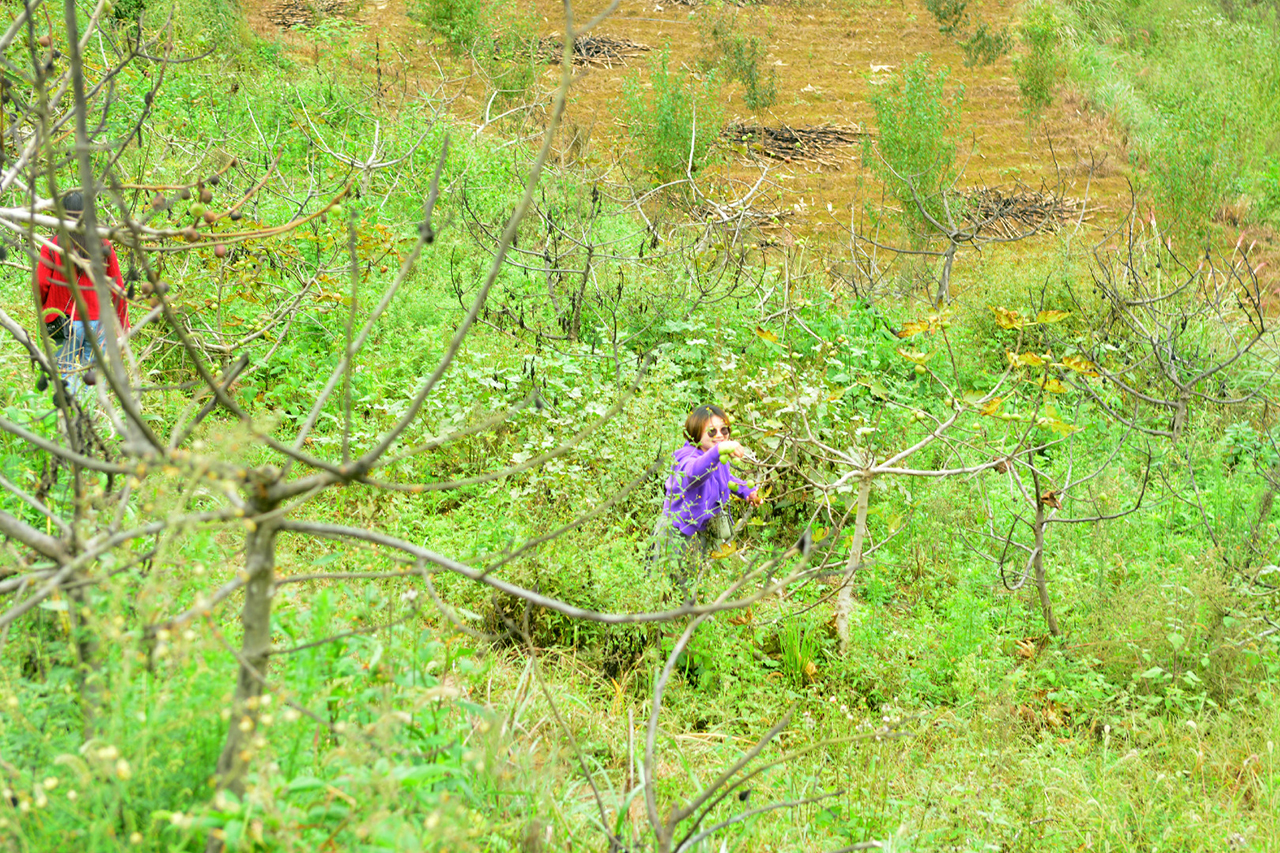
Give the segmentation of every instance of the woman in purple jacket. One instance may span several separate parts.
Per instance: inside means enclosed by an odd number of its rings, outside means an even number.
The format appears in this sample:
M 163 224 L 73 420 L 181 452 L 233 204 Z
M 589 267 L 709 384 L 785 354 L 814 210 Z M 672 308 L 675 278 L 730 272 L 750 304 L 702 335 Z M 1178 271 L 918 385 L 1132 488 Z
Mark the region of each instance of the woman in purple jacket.
M 683 587 L 689 570 L 698 557 L 732 537 L 732 523 L 729 511 L 730 494 L 734 493 L 757 507 L 764 501 L 758 491 L 730 473 L 728 458 L 744 458 L 746 448 L 730 438 L 731 432 L 726 413 L 716 405 L 705 405 L 692 410 L 685 422 L 686 444 L 675 451 L 672 471 L 665 484 L 666 498 L 663 511 L 655 529 L 655 555 L 667 565 L 676 583 Z

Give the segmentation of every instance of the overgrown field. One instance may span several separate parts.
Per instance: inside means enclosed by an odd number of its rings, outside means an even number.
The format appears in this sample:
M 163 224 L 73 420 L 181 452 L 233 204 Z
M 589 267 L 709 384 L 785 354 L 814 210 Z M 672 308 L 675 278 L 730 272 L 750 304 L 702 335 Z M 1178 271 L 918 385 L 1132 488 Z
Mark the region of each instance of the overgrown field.
M 961 68 L 925 55 L 860 79 L 869 130 L 857 153 L 867 191 L 800 222 L 743 184 L 744 146 L 719 137 L 726 91 L 761 114 L 793 85 L 772 76 L 763 35 L 737 7 L 701 6 L 704 65 L 680 65 L 681 43 L 621 71 L 615 110 L 631 142 L 587 147 L 556 106 L 576 68 L 561 52 L 566 26 L 516 4 L 453 0 L 408 7 L 423 53 L 384 81 L 385 43 L 336 14 L 313 16 L 303 52 L 260 38 L 221 0 L 79 5 L 83 51 L 70 45 L 61 7 L 6 4 L 0 282 L 0 850 L 521 850 L 1270 850 L 1280 836 L 1280 458 L 1276 419 L 1275 271 L 1266 262 L 1280 214 L 1275 6 L 1104 2 L 910 10 L 945 31 L 956 58 L 995 48 L 1021 88 L 1007 115 L 1034 129 L 1053 103 L 1089 103 L 1123 131 L 1134 195 L 1108 212 L 971 192 Z M 121 262 L 134 329 L 121 353 L 107 346 L 79 394 L 61 390 L 31 288 L 40 238 L 58 230 L 51 200 L 89 175 Z M 758 510 L 735 501 L 736 536 L 682 589 L 650 555 L 666 472 L 691 407 L 720 403 L 751 455 L 734 469 L 768 495 Z M 820 7 L 864 29 L 882 7 L 848 2 Z

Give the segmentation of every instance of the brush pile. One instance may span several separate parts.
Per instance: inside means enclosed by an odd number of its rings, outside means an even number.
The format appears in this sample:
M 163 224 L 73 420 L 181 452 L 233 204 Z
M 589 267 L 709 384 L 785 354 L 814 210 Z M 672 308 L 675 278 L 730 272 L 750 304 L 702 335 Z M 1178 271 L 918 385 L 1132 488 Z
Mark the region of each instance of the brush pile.
M 853 144 L 867 134 L 859 128 L 845 128 L 827 125 L 794 128 L 784 125 L 773 127 L 732 121 L 722 133 L 722 139 L 734 149 L 744 149 L 747 156 L 760 155 L 785 162 L 810 162 L 839 169 L 838 150 Z
M 575 40 L 573 48 L 573 61 L 575 65 L 591 65 L 608 68 L 613 68 L 614 64 L 625 65 L 628 58 L 634 57 L 650 50 L 648 46 L 623 38 L 616 38 L 608 36 L 585 36 Z M 550 37 L 545 37 L 540 40 L 537 54 L 547 62 L 559 62 L 564 48 L 563 42 Z
M 1009 192 L 998 188 L 981 187 L 962 191 L 956 194 L 967 204 L 966 219 L 972 223 L 981 223 L 983 230 L 990 230 L 1002 237 L 1014 239 L 1036 233 L 1057 231 L 1066 223 L 1080 218 L 1084 201 L 1052 192 L 1019 187 Z
M 337 14 L 345 11 L 347 0 L 315 0 L 311 3 L 304 0 L 285 0 L 265 10 L 263 14 L 266 19 L 282 29 L 290 29 L 314 26 L 320 14 Z
M 693 216 L 700 221 L 713 225 L 723 227 L 765 229 L 783 227 L 793 214 L 792 210 L 760 201 L 750 206 L 739 206 L 721 205 L 708 202 L 694 208 Z

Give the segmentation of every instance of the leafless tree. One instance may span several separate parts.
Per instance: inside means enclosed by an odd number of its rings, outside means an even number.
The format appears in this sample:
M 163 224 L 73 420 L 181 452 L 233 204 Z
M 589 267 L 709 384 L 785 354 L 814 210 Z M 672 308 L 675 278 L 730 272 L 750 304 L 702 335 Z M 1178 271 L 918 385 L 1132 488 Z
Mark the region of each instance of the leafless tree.
M 1099 405 L 1145 434 L 1179 443 L 1194 406 L 1237 407 L 1255 400 L 1280 368 L 1273 354 L 1273 330 L 1267 315 L 1268 288 L 1261 264 L 1249 258 L 1254 245 L 1245 245 L 1243 235 L 1227 254 L 1209 245 L 1194 259 L 1195 266 L 1175 249 L 1173 237 L 1162 232 L 1153 214 L 1142 221 L 1132 206 L 1129 215 L 1095 247 L 1091 292 L 1071 291 L 1078 308 L 1104 318 L 1079 345 L 1083 354 L 1094 363 L 1109 389 L 1121 395 L 1124 405 L 1100 393 L 1087 383 L 1078 383 Z
M 1081 475 L 1077 470 L 1076 453 L 1082 432 L 1073 432 L 1065 442 L 1066 464 L 1058 486 L 1034 451 L 1007 457 L 996 470 L 1007 476 L 1010 492 L 1017 504 L 1006 530 L 1002 522 L 998 528 L 991 498 L 985 494 L 987 527 L 983 533 L 1000 552 L 997 556 L 978 549 L 998 570 L 1002 584 L 1009 592 L 1022 589 L 1029 577 L 1033 580 L 1042 614 L 1050 634 L 1057 638 L 1063 634 L 1053 609 L 1045 563 L 1047 530 L 1054 524 L 1099 524 L 1125 517 L 1139 510 L 1146 495 L 1151 473 L 1151 455 L 1147 451 L 1141 471 L 1141 486 L 1128 507 L 1111 512 L 1100 509 L 1095 496 L 1088 494 L 1089 483 L 1116 472 L 1135 433 L 1127 429 L 1113 444 L 1106 459 Z M 1074 501 L 1078 505 L 1090 505 L 1092 513 L 1064 518 L 1058 514 Z M 1020 572 L 1009 570 L 1011 553 L 1022 555 L 1024 565 Z M 1031 539 L 1029 544 L 1020 541 L 1014 532 L 1021 525 L 1029 529 Z
M 931 298 L 937 308 L 951 302 L 951 277 L 957 255 L 962 251 L 982 252 L 986 247 L 1021 241 L 1039 233 L 1055 231 L 1074 218 L 1077 229 L 1087 212 L 1088 186 L 1081 201 L 1067 198 L 1061 169 L 1053 185 L 1032 189 L 1020 184 L 1006 190 L 990 189 L 963 191 L 958 185 L 965 172 L 963 166 L 955 170 L 937 191 L 926 191 L 931 176 L 900 173 L 875 149 L 879 167 L 906 192 L 898 194 L 910 200 L 901 218 L 907 237 L 902 242 L 884 235 L 883 214 L 869 221 L 863 210 L 851 209 L 850 222 L 837 224 L 848 233 L 850 252 L 850 284 L 858 294 L 872 295 L 897 260 L 916 257 L 939 264 Z

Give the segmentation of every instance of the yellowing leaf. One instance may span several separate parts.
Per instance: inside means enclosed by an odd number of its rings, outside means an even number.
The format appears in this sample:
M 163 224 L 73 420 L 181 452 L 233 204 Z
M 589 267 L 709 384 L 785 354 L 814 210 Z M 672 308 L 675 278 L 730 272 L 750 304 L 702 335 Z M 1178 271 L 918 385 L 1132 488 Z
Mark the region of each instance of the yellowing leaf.
M 921 320 L 917 321 L 909 321 L 903 324 L 902 328 L 897 332 L 897 336 L 901 338 L 911 337 L 919 334 L 933 331 L 935 327 L 929 320 Z
M 927 353 L 907 350 L 902 348 L 897 348 L 898 354 L 910 361 L 917 364 L 925 364 L 936 355 L 936 351 L 932 353 Z
M 738 549 L 732 541 L 728 541 L 723 543 L 711 552 L 709 555 L 711 559 L 723 559 L 736 553 Z
M 903 338 L 911 337 L 918 334 L 931 332 L 950 327 L 949 318 L 949 312 L 945 311 L 930 315 L 924 319 L 905 322 L 900 330 L 896 333 L 898 337 Z
M 1099 375 L 1095 364 L 1079 355 L 1068 355 L 1062 359 L 1061 365 L 1066 368 L 1086 376 L 1095 377 Z
M 1007 356 L 1012 367 L 1042 367 L 1046 362 L 1043 357 L 1034 353 L 1023 353 L 1019 354 L 1008 351 Z
M 1016 312 L 1002 306 L 992 307 L 997 324 L 1002 328 L 1009 329 L 1022 328 L 1027 322 Z
M 1054 432 L 1064 436 L 1073 433 L 1080 428 L 1054 417 L 1042 417 L 1037 419 L 1037 425 L 1049 429 Z
M 760 326 L 756 326 L 755 332 L 758 336 L 765 340 L 775 344 L 779 342 L 778 336 L 774 333 Z
M 1040 311 L 1036 316 L 1035 322 L 1039 324 L 1048 324 L 1060 322 L 1070 316 L 1070 312 L 1055 310 Z
M 1028 380 L 1051 393 L 1063 394 L 1068 392 L 1070 388 L 1054 377 L 1045 377 L 1039 381 L 1033 380 Z
M 1000 410 L 1004 397 L 994 397 L 979 408 L 979 414 L 986 416 L 993 416 Z

